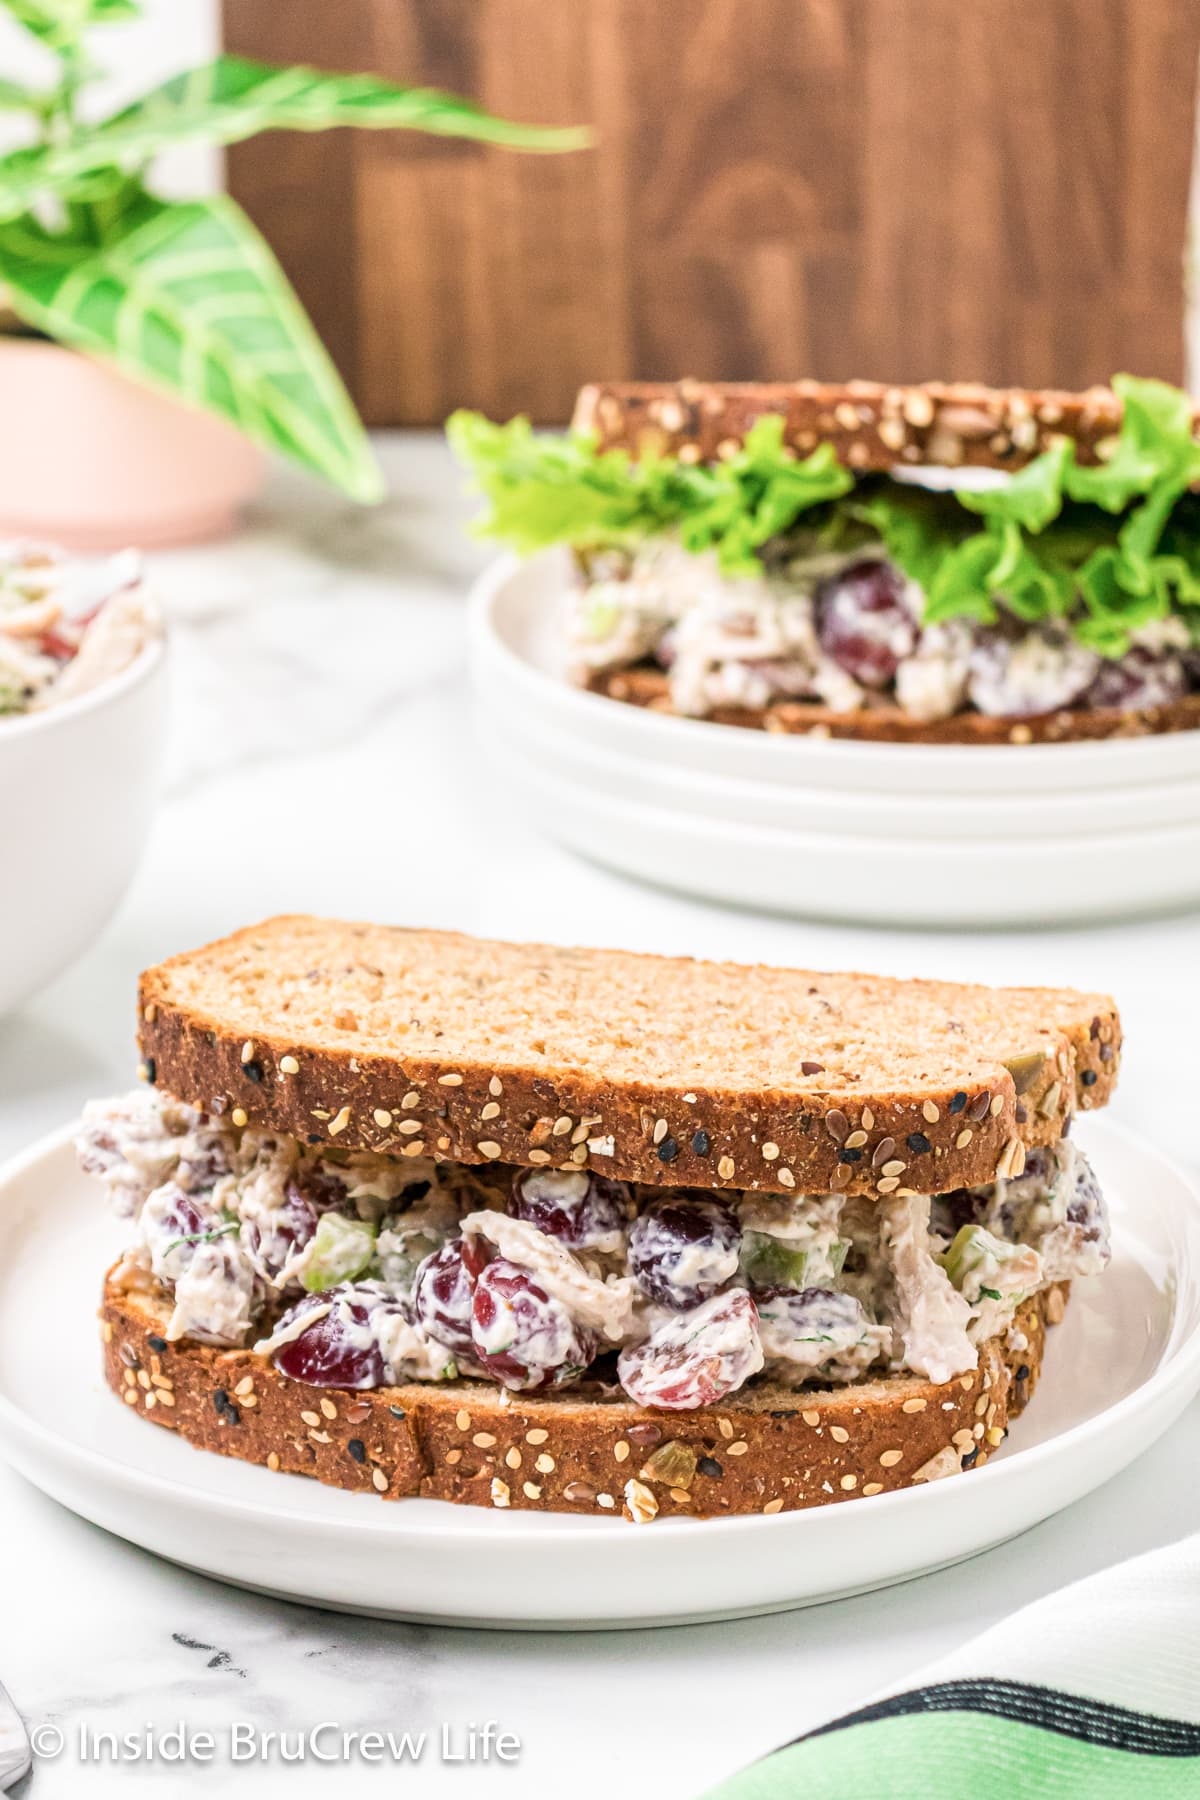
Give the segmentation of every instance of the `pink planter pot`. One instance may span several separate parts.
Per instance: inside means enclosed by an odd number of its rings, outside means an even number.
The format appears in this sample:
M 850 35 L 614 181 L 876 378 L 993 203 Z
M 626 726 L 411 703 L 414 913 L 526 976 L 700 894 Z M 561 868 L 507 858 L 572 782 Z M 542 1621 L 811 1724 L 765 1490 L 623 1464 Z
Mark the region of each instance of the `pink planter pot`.
M 110 549 L 129 544 L 158 547 L 220 536 L 233 528 L 240 508 L 260 490 L 265 466 L 263 454 L 229 424 L 141 386 L 112 368 L 44 340 L 0 337 L 0 415 L 10 427 L 0 435 L 0 536 L 47 539 L 77 549 Z

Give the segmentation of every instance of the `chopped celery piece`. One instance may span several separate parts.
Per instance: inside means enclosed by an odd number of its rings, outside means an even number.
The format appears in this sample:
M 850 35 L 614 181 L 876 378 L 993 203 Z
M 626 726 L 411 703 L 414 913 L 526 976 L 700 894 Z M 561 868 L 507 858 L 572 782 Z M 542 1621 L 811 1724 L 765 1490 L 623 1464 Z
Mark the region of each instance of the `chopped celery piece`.
M 308 1292 L 318 1292 L 356 1278 L 368 1268 L 374 1254 L 376 1230 L 374 1224 L 328 1211 L 320 1217 L 317 1230 L 308 1248 L 300 1279 Z
M 826 1260 L 833 1274 L 840 1273 L 850 1245 L 839 1239 L 830 1247 L 826 1259 L 811 1249 L 803 1249 L 770 1234 L 749 1230 L 743 1233 L 741 1268 L 751 1285 L 760 1288 L 780 1287 L 795 1290 L 804 1289 L 807 1273 L 825 1272 L 821 1266 Z

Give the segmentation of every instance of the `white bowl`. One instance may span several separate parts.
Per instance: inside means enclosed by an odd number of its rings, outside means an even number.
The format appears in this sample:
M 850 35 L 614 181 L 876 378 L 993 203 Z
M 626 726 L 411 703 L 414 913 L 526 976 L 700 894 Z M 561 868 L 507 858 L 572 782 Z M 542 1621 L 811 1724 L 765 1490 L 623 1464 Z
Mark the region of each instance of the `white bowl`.
M 551 551 L 523 562 L 509 555 L 492 564 L 477 581 L 473 596 L 470 650 L 479 691 L 505 695 L 510 705 L 538 710 L 548 723 L 555 719 L 576 738 L 610 749 L 622 749 L 640 759 L 756 781 L 826 788 L 866 789 L 903 795 L 956 793 L 976 797 L 995 792 L 1029 795 L 1059 791 L 1092 794 L 1102 789 L 1200 778 L 1200 730 L 1145 738 L 1059 744 L 984 746 L 871 743 L 770 734 L 656 713 L 581 691 L 565 680 L 561 627 L 561 599 L 571 579 L 569 560 Z
M 81 953 L 98 934 L 121 899 L 135 871 L 148 832 L 161 768 L 166 717 L 166 657 L 162 640 L 150 641 L 129 667 L 94 690 L 44 711 L 0 721 L 0 818 L 4 841 L 4 889 L 0 912 L 0 1014 L 5 1013 L 46 984 Z

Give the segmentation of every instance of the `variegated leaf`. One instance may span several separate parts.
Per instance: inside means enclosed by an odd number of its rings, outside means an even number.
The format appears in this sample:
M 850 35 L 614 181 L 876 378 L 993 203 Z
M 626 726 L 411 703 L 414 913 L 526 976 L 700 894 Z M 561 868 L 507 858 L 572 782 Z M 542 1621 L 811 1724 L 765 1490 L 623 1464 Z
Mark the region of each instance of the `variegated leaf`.
M 85 32 L 95 25 L 127 21 L 138 17 L 142 9 L 137 0 L 3 0 L 4 9 L 21 25 L 54 52 L 69 49 L 77 45 Z
M 30 216 L 0 224 L 0 273 L 13 311 L 54 338 L 116 363 L 133 377 L 227 418 L 262 445 L 291 457 L 363 501 L 377 499 L 383 491 L 381 476 L 347 393 L 271 250 L 236 204 L 224 196 L 167 205 L 143 195 L 113 221 L 102 246 L 48 233 Z
M 23 157 L 0 158 L 0 217 L 28 209 L 41 192 L 69 192 L 73 183 L 104 167 L 142 170 L 159 151 L 187 142 L 234 143 L 273 128 L 318 130 L 341 126 L 408 129 L 475 140 L 527 151 L 554 152 L 582 148 L 591 140 L 587 130 L 518 124 L 493 116 L 472 103 L 437 90 L 398 86 L 370 75 L 334 74 L 301 67 L 283 68 L 229 56 L 171 79 L 110 119 Z

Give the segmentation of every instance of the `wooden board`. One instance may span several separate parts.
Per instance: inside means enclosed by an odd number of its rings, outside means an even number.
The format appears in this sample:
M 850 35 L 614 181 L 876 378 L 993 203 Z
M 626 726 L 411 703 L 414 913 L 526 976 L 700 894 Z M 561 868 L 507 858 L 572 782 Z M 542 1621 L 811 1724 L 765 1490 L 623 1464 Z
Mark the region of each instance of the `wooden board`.
M 1088 386 L 1122 367 L 1179 380 L 1183 365 L 1183 259 L 1200 29 L 1195 0 L 575 0 L 224 0 L 227 47 L 244 54 L 348 68 L 457 89 L 517 118 L 594 124 L 597 149 L 565 157 L 530 157 L 404 133 L 272 134 L 230 151 L 230 185 L 273 241 L 371 423 L 438 422 L 457 404 L 560 421 L 581 382 L 595 376 L 963 378 L 1026 385 Z

